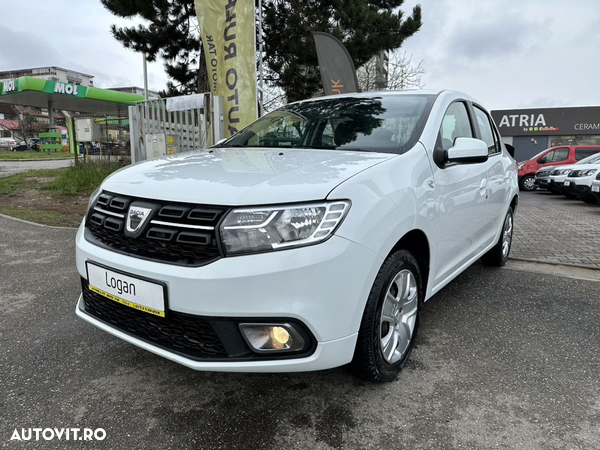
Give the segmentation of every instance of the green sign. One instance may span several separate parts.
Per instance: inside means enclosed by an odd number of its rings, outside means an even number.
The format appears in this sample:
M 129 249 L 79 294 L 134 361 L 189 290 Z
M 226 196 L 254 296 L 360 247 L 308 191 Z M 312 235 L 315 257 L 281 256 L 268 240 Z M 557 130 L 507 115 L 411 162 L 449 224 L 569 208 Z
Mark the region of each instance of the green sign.
M 22 77 L 6 81 L 1 83 L 0 95 L 10 95 L 27 91 L 31 91 L 68 97 L 84 98 L 86 99 L 125 104 L 132 104 L 144 100 L 144 96 L 140 95 L 92 87 L 88 87 L 74 84 L 41 79 L 32 77 Z

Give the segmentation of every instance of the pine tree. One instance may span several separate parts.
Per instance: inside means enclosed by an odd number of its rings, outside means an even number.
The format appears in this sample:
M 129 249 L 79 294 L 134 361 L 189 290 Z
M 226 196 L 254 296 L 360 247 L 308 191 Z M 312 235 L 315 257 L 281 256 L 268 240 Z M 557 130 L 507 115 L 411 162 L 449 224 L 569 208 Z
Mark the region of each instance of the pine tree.
M 267 71 L 267 81 L 283 90 L 288 101 L 292 101 L 310 97 L 322 90 L 315 47 L 311 31 L 323 31 L 331 33 L 344 43 L 358 68 L 369 61 L 378 51 L 395 49 L 421 28 L 421 8 L 417 5 L 407 19 L 399 9 L 405 0 L 263 0 L 265 59 Z M 148 61 L 154 61 L 159 55 L 164 60 L 167 74 L 173 81 L 168 83 L 167 95 L 208 91 L 208 82 L 193 0 L 101 0 L 102 4 L 116 16 L 126 18 L 140 17 L 151 23 L 134 27 L 122 27 L 112 26 L 112 34 L 127 48 L 146 53 Z
M 154 61 L 160 56 L 165 62 L 165 71 L 172 80 L 167 83 L 167 90 L 161 94 L 168 96 L 199 92 L 205 92 L 209 90 L 205 64 L 194 4 L 194 0 L 101 0 L 103 6 L 115 15 L 124 18 L 132 18 L 139 17 L 151 23 L 147 25 L 140 25 L 132 27 L 119 27 L 112 25 L 111 30 L 114 37 L 122 43 L 125 47 L 146 54 L 147 61 Z
M 331 33 L 343 42 L 352 57 L 357 68 L 368 62 L 374 55 L 383 50 L 392 50 L 400 47 L 405 39 L 417 32 L 421 26 L 421 7 L 416 5 L 411 16 L 403 20 L 404 14 L 399 9 L 405 0 L 274 0 L 266 3 L 264 36 L 266 57 L 270 80 L 285 91 L 288 102 L 310 97 L 322 90 L 321 81 L 315 47 L 311 31 L 321 31 Z

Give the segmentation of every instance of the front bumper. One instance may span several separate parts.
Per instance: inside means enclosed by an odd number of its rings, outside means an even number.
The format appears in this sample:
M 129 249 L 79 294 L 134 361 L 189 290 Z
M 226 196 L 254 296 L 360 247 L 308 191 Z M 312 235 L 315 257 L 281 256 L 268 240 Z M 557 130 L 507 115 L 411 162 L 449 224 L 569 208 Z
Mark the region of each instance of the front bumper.
M 600 183 L 597 183 L 597 182 L 593 184 L 591 189 L 591 193 L 600 203 Z M 593 189 L 597 189 L 597 191 L 596 191 Z
M 575 195 L 579 197 L 591 197 L 591 187 L 587 185 L 578 184 L 572 181 L 571 180 L 569 187 L 568 186 L 568 191 Z
M 237 359 L 201 360 L 188 357 L 124 331 L 87 313 L 80 298 L 76 312 L 84 320 L 128 342 L 191 368 L 199 370 L 224 371 L 280 372 L 320 370 L 340 366 L 351 361 L 365 304 L 376 275 L 383 262 L 382 258 L 371 251 L 342 237 L 334 236 L 325 243 L 302 248 L 261 254 L 224 258 L 202 267 L 184 267 L 144 260 L 120 254 L 96 246 L 85 240 L 81 227 L 76 238 L 77 266 L 80 276 L 87 278 L 86 261 L 92 261 L 140 277 L 154 280 L 167 284 L 169 311 L 204 317 L 227 318 L 289 318 L 303 323 L 317 342 L 310 356 L 244 360 Z
M 540 178 L 536 177 L 535 180 L 535 184 L 540 188 L 545 189 L 549 189 L 550 187 L 550 178 L 548 177 L 544 177 Z

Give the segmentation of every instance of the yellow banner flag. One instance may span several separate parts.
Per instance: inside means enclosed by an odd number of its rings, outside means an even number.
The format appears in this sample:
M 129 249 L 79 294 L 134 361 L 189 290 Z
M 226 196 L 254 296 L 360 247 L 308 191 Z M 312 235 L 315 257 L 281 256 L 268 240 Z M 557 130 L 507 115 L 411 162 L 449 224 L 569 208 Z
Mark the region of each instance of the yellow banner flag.
M 215 95 L 222 96 L 224 100 L 225 137 L 228 137 L 257 119 L 256 75 L 255 58 L 255 27 L 254 0 L 194 0 L 203 43 L 211 92 Z

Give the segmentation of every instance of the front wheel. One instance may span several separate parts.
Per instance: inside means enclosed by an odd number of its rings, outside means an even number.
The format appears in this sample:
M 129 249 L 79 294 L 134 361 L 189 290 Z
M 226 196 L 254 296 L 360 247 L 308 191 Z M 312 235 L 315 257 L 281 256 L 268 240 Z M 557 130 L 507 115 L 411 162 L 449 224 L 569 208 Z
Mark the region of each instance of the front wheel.
M 398 250 L 388 257 L 377 275 L 364 311 L 352 365 L 357 376 L 378 382 L 392 381 L 406 364 L 413 347 L 419 323 L 419 315 L 424 296 L 420 272 L 417 262 L 413 255 L 405 250 Z
M 527 175 L 522 178 L 520 182 L 520 186 L 521 190 L 528 191 L 532 191 L 536 190 L 537 186 L 536 186 L 534 177 L 531 175 Z
M 500 235 L 499 239 L 494 247 L 487 252 L 482 258 L 482 261 L 487 265 L 500 267 L 505 265 L 508 259 L 510 252 L 512 243 L 513 231 L 513 211 L 512 207 L 509 207 Z

